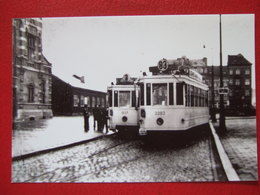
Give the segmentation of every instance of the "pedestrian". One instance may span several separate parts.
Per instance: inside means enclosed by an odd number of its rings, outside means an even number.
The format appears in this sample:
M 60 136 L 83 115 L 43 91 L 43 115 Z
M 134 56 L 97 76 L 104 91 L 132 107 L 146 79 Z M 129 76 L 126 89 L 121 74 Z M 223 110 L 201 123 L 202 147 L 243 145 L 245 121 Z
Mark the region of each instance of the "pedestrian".
M 93 124 L 94 132 L 96 129 L 96 128 L 97 124 L 96 126 L 97 121 L 97 117 L 98 113 L 97 114 L 98 110 L 97 105 L 95 105 L 95 107 L 93 109 L 93 121 L 94 119 Z M 98 130 L 98 127 L 97 128 Z
M 104 119 L 105 122 L 104 122 L 106 130 L 106 133 L 108 133 L 108 122 L 107 122 L 109 118 L 108 113 L 109 112 L 108 107 L 106 109 L 105 107 L 104 114 L 105 112 Z
M 85 104 L 83 110 L 84 124 L 84 130 L 87 132 L 89 129 L 89 117 L 88 106 L 86 105 Z
M 104 125 L 103 120 L 103 112 L 100 105 L 99 104 L 97 111 L 97 117 L 98 127 L 98 131 L 101 131 L 102 133 Z

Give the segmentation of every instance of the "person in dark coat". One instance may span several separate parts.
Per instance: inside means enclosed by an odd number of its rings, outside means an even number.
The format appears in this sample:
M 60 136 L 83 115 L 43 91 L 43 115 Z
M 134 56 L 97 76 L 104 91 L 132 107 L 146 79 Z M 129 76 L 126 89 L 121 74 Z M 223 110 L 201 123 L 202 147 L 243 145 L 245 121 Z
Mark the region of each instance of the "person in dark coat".
M 109 118 L 108 113 L 109 112 L 108 107 L 104 109 L 104 124 L 106 129 L 106 133 L 108 133 L 108 122 L 107 122 Z
M 93 121 L 94 119 L 93 123 L 94 131 L 96 130 L 96 125 L 97 121 L 98 109 L 96 104 L 95 107 L 93 109 Z M 97 129 L 98 131 L 98 126 Z
M 97 112 L 97 119 L 98 127 L 98 131 L 102 132 L 103 130 L 104 125 L 103 118 L 103 112 L 101 106 L 99 105 Z
M 83 111 L 84 123 L 84 130 L 87 131 L 89 130 L 89 114 L 87 105 L 84 105 Z

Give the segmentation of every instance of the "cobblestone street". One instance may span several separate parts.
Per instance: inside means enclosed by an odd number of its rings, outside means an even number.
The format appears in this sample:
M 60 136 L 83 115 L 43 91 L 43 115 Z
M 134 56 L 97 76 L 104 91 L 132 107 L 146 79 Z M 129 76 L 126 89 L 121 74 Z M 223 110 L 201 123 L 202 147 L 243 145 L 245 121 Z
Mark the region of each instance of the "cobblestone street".
M 208 134 L 203 133 L 192 141 L 187 138 L 185 142 L 183 138 L 170 136 L 166 140 L 163 136 L 159 143 L 160 137 L 151 139 L 155 143 L 151 146 L 149 142 L 145 142 L 136 137 L 128 138 L 123 138 L 116 135 L 106 137 L 84 144 L 67 149 L 65 149 L 13 162 L 12 169 L 12 181 L 15 182 L 162 182 L 195 181 L 214 181 L 214 163 L 212 163 L 212 159 L 210 139 Z

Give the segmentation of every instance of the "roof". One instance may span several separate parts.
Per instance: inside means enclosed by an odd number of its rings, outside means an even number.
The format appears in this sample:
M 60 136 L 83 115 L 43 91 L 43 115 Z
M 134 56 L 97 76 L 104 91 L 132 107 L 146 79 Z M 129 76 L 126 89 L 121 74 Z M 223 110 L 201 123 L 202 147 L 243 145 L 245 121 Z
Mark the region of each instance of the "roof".
M 47 65 L 52 66 L 52 65 L 42 53 L 42 62 Z
M 249 62 L 242 54 L 237 54 L 239 55 L 228 55 L 228 66 L 242 66 L 240 65 L 244 66 L 247 65 L 251 65 L 253 64 Z
M 85 90 L 86 91 L 91 92 L 106 93 L 106 92 L 94 90 L 85 88 L 84 84 L 79 81 L 76 81 L 76 78 L 74 82 L 66 82 L 58 77 L 56 75 L 52 74 L 52 78 L 53 76 L 54 78 L 59 80 L 64 83 L 65 83 L 69 86 L 75 89 Z

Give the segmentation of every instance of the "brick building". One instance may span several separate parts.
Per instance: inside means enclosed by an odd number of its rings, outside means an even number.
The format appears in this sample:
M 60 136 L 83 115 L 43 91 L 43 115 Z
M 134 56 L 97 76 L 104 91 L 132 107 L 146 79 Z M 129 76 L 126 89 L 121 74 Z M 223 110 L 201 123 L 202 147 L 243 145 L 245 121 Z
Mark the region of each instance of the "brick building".
M 226 66 L 223 66 L 223 87 L 229 90 L 228 94 L 224 95 L 224 101 L 225 107 L 231 110 L 235 110 L 243 112 L 248 109 L 252 108 L 252 76 L 251 78 L 252 70 L 252 63 L 247 60 L 241 53 L 237 55 L 228 55 L 228 61 Z M 199 73 L 200 73 L 204 76 L 205 80 L 208 85 L 210 89 L 209 98 L 211 106 L 212 104 L 212 75 L 214 79 L 214 93 L 215 107 L 219 109 L 219 100 L 220 102 L 218 90 L 220 86 L 220 70 L 219 66 L 210 66 L 204 65 L 195 67 Z
M 99 105 L 104 108 L 106 107 L 106 98 L 107 93 L 93 90 L 86 89 L 78 87 L 73 86 L 57 77 L 57 76 L 53 75 L 52 78 L 52 104 L 53 114 L 56 115 L 80 115 L 84 106 L 84 105 L 88 105 L 89 111 L 91 112 L 94 107 Z
M 44 118 L 52 117 L 51 100 L 51 87 L 52 79 L 51 81 L 52 66 L 44 56 L 42 52 L 42 18 L 20 18 L 18 19 L 13 19 L 12 24 L 12 46 L 13 54 L 12 59 L 13 85 L 12 83 L 13 91 L 13 119 L 23 119 L 21 120 Z

